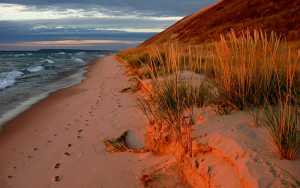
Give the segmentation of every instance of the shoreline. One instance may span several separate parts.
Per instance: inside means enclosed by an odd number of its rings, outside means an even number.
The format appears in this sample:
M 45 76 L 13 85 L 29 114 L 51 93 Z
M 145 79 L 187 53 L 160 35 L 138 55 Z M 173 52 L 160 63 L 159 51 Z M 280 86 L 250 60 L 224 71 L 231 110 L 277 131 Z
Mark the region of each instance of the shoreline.
M 72 80 L 72 83 L 61 83 L 60 86 L 47 92 L 45 92 L 27 99 L 19 104 L 17 107 L 6 112 L 0 116 L 0 135 L 2 134 L 1 133 L 10 122 L 11 121 L 34 106 L 35 105 L 44 100 L 45 100 L 53 94 L 62 90 L 67 89 L 80 84 L 84 81 L 83 80 L 87 79 L 86 75 L 87 75 L 89 71 L 89 67 L 93 65 L 93 64 L 98 61 L 102 61 L 100 60 L 106 56 L 102 56 L 104 57 L 99 57 L 92 60 L 82 69 L 75 73 L 57 82 L 56 84 L 59 82 L 65 82 L 72 77 L 77 77 Z
M 88 66 L 86 77 L 80 84 L 52 93 L 46 99 L 42 100 L 6 124 L 5 128 L 0 134 L 0 187 L 93 187 L 120 187 L 127 185 L 134 187 L 140 187 L 138 178 L 145 168 L 157 163 L 157 158 L 150 153 L 133 154 L 128 152 L 112 154 L 106 152 L 103 139 L 117 137 L 126 130 L 131 130 L 131 139 L 136 145 L 143 144 L 144 130 L 143 124 L 146 120 L 136 107 L 136 98 L 132 94 L 119 92 L 129 85 L 124 69 L 114 56 L 107 56 Z
M 70 90 L 74 87 L 81 85 L 84 81 L 88 79 L 89 74 L 94 64 L 100 61 L 104 58 L 110 55 L 105 55 L 104 57 L 100 57 L 90 61 L 87 65 L 82 71 L 77 73 L 73 75 L 70 76 L 78 75 L 79 73 L 81 77 L 75 82 L 68 86 L 62 87 L 56 90 L 51 91 L 43 93 L 37 96 L 35 96 L 25 101 L 19 104 L 21 105 L 20 110 L 18 110 L 18 107 L 7 112 L 8 113 L 10 113 L 10 111 L 17 111 L 15 115 L 14 116 L 13 114 L 11 118 L 6 118 L 2 116 L 0 119 L 0 138 L 1 136 L 5 130 L 9 129 L 10 124 L 14 124 L 13 122 L 21 116 L 26 116 L 27 111 L 31 111 L 32 109 L 37 107 L 42 104 L 39 103 L 47 103 L 47 101 L 52 99 L 59 95 L 64 95 L 65 92 L 68 92 L 69 88 Z M 33 102 L 30 102 L 32 98 L 37 98 L 37 100 Z M 2 124 L 1 120 L 4 119 L 3 123 Z M 9 119 L 7 120 L 5 122 L 5 119 Z

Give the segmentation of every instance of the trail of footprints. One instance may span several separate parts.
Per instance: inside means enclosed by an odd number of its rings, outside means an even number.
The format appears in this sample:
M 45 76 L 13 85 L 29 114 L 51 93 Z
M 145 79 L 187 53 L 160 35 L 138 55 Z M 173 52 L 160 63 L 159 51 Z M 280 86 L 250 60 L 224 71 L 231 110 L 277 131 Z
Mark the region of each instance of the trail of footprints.
M 91 107 L 89 111 L 88 112 L 88 117 L 89 115 L 92 119 L 95 116 L 94 111 L 97 107 L 103 100 L 102 96 L 100 95 L 99 95 L 95 103 L 95 105 L 91 105 Z M 72 147 L 73 145 L 70 143 L 68 143 L 66 149 L 67 147 L 67 151 L 65 151 L 63 155 L 66 157 L 71 157 L 71 152 L 69 151 Z M 82 135 L 85 129 L 81 128 L 76 131 L 77 134 L 76 135 L 77 140 L 81 140 L 83 137 Z M 63 176 L 58 174 L 53 177 L 53 181 L 56 182 L 61 182 L 63 178 Z M 53 168 L 56 172 L 57 171 L 64 166 L 59 162 L 58 162 L 54 164 Z M 86 119 L 82 122 L 81 122 L 85 127 L 89 127 L 90 123 L 89 124 L 89 119 Z M 67 123 L 66 127 L 64 127 L 64 130 L 67 131 L 71 130 L 72 123 Z M 30 154 L 29 154 L 26 156 L 28 160 L 31 160 L 32 159 L 34 155 Z M 48 145 L 49 145 L 53 143 L 52 139 L 49 139 L 46 141 Z M 35 146 L 32 150 L 35 152 L 39 151 L 39 148 Z M 15 177 L 12 175 L 8 175 L 7 177 L 8 179 L 12 179 Z M 57 137 L 59 135 L 55 133 L 54 135 L 53 133 L 53 137 Z M 17 170 L 17 166 L 13 166 L 13 170 Z M 83 119 L 84 118 L 81 114 L 79 119 Z M 78 119 L 73 120 L 77 123 L 76 121 L 81 121 Z M 34 132 L 38 132 L 37 128 L 36 130 L 35 128 Z
M 94 117 L 94 113 L 93 112 L 96 108 L 97 104 L 98 106 L 101 101 L 102 103 L 102 98 L 99 94 L 97 101 L 96 99 L 95 107 L 93 104 L 91 107 L 89 111 L 88 110 L 88 114 L 90 117 Z M 82 134 L 84 130 L 82 129 L 78 129 L 77 132 L 77 139 L 82 139 Z M 62 180 L 62 176 L 57 175 L 53 177 L 55 182 L 60 182 Z M 62 166 L 61 163 L 57 163 L 54 165 L 54 169 L 58 169 Z M 84 124 L 87 128 L 89 125 L 89 119 L 87 119 L 81 124 Z M 71 153 L 67 152 L 65 152 L 64 155 L 70 157 L 71 155 Z M 71 148 L 72 146 L 72 144 L 67 144 L 68 148 Z M 69 128 L 67 127 L 66 126 L 65 130 L 69 130 Z M 83 118 L 82 114 L 81 116 L 80 114 L 80 118 Z M 69 127 L 71 126 L 70 122 L 68 125 Z
M 82 134 L 84 130 L 83 129 L 79 129 L 78 128 L 76 137 L 78 140 L 82 139 Z M 56 175 L 55 177 L 54 175 L 53 181 L 56 182 L 61 182 L 63 178 L 64 177 L 60 175 Z M 61 168 L 62 166 L 63 165 L 59 162 L 58 162 L 54 165 L 54 169 L 57 170 Z M 71 157 L 71 153 L 69 151 L 65 151 L 67 152 L 64 152 L 64 156 L 69 157 Z M 68 150 L 69 149 L 73 146 L 70 142 L 67 146 Z M 88 120 L 85 120 L 85 125 L 89 125 Z M 69 122 L 68 126 L 70 127 L 71 125 Z M 70 130 L 68 129 L 70 128 L 66 129 L 64 130 Z M 82 118 L 81 114 L 80 117 Z
M 97 107 L 103 100 L 102 96 L 100 95 L 99 95 L 95 103 L 95 105 L 91 105 L 91 107 L 89 111 L 88 110 L 88 115 L 92 118 L 95 116 L 94 111 Z M 83 137 L 82 135 L 84 131 L 83 128 L 76 130 L 77 134 L 76 135 L 77 140 L 81 140 Z M 71 149 L 73 145 L 69 143 L 67 146 L 67 151 L 64 152 L 64 156 L 67 157 L 71 157 L 71 153 L 68 150 L 69 149 Z M 56 175 L 53 177 L 53 181 L 56 182 L 61 182 L 63 178 L 64 177 L 60 175 Z M 63 166 L 60 162 L 56 162 L 53 167 L 55 171 L 56 171 L 62 167 Z M 82 122 L 81 122 L 85 127 L 89 127 L 89 119 L 86 119 Z M 72 123 L 68 123 L 64 130 L 67 131 L 71 130 Z M 30 160 L 32 159 L 34 155 L 30 154 L 29 154 L 26 156 L 28 160 Z M 39 148 L 37 147 L 33 147 L 33 152 L 35 152 L 39 151 Z M 48 139 L 47 142 L 48 145 L 53 143 L 54 142 L 50 139 Z M 12 175 L 8 175 L 7 177 L 8 179 L 12 179 L 15 177 Z M 53 133 L 53 137 L 57 137 L 59 135 L 55 133 L 54 135 Z M 13 166 L 13 170 L 17 170 L 17 166 Z M 83 117 L 84 116 L 80 115 L 80 119 L 83 119 Z M 36 130 L 35 128 L 34 132 L 38 132 L 37 128 Z M 77 119 L 76 119 L 73 121 L 81 121 Z

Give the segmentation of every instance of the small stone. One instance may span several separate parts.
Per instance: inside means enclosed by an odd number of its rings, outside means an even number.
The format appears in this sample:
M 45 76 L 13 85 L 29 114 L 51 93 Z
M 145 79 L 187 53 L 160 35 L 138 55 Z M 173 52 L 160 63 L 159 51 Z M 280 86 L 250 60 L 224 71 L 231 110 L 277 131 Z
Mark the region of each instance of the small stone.
M 36 147 L 32 149 L 35 151 L 37 151 L 39 149 Z
M 68 147 L 71 147 L 72 145 L 73 144 L 68 144 Z
M 71 155 L 69 152 L 65 152 L 64 155 L 68 156 L 72 156 Z
M 13 178 L 13 176 L 9 175 L 8 177 L 9 179 Z

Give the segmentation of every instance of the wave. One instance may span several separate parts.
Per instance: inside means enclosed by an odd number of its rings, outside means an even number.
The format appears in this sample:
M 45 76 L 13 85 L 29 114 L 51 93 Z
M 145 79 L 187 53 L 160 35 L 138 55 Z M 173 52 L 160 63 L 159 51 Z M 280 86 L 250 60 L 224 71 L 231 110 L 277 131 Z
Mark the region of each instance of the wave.
M 0 73 L 0 90 L 2 90 L 15 84 L 17 78 L 21 77 L 24 73 L 19 71 L 13 71 L 9 72 L 6 72 Z
M 39 65 L 40 66 L 34 66 L 27 68 L 27 71 L 32 72 L 38 72 L 44 70 L 44 67 Z
M 79 58 L 73 58 L 73 62 L 74 61 L 77 63 L 86 63 L 83 59 Z
M 59 52 L 55 54 L 59 55 L 65 55 L 67 53 L 63 52 Z
M 46 63 L 53 64 L 56 62 L 50 59 L 45 59 L 39 62 L 43 63 L 46 62 Z
M 21 57 L 25 56 L 25 54 L 14 54 L 14 57 Z

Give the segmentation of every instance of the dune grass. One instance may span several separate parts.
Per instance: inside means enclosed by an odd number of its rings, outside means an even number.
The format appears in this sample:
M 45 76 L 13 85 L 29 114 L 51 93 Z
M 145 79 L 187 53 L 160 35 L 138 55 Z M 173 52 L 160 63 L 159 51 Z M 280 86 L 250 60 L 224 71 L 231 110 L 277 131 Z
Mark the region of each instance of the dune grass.
M 139 105 L 142 110 L 150 122 L 157 124 L 167 125 L 171 131 L 169 135 L 175 135 L 175 139 L 179 145 L 183 148 L 184 152 L 183 155 L 187 154 L 192 155 L 192 143 L 191 132 L 190 130 L 193 123 L 193 108 L 196 106 L 200 107 L 204 105 L 206 101 L 207 97 L 207 91 L 203 85 L 195 86 L 191 85 L 189 82 L 180 80 L 178 75 L 174 74 L 177 75 L 172 78 L 165 80 L 160 81 L 156 80 L 152 89 L 144 96 L 139 99 Z
M 225 36 L 221 36 L 221 40 L 215 43 L 215 54 L 213 64 L 214 79 L 224 99 L 229 101 L 240 109 L 262 105 L 266 100 L 274 104 L 278 103 L 279 94 L 285 94 L 289 88 L 297 89 L 295 85 L 296 81 L 295 77 L 300 58 L 298 54 L 288 47 L 288 44 L 274 34 L 268 36 L 263 32 L 259 31 L 255 31 L 252 33 L 247 31 L 238 37 L 233 32 Z M 292 91 L 294 95 L 296 91 Z
M 152 74 L 156 77 L 165 74 L 170 74 L 176 70 L 189 70 L 198 73 L 204 74 L 215 83 L 223 100 L 233 105 L 242 110 L 248 107 L 253 107 L 263 105 L 265 101 L 276 104 L 279 97 L 277 92 L 283 93 L 287 93 L 287 85 L 290 84 L 293 89 L 293 95 L 299 94 L 299 87 L 295 87 L 299 76 L 295 73 L 300 70 L 299 67 L 300 56 L 298 51 L 289 47 L 288 43 L 275 34 L 268 35 L 262 31 L 252 31 L 254 32 L 247 31 L 237 34 L 233 32 L 225 35 L 221 35 L 220 40 L 212 43 L 195 46 L 182 45 L 174 43 L 169 43 L 159 46 L 161 47 L 153 46 L 149 47 L 143 51 L 148 54 L 142 66 L 151 68 L 144 69 L 148 74 Z M 144 52 L 140 56 L 138 51 L 133 57 L 144 60 Z
M 265 118 L 263 122 L 264 126 L 268 129 L 278 150 L 281 155 L 281 157 L 290 160 L 294 160 L 300 147 L 300 138 L 299 131 L 297 131 L 299 124 L 299 113 L 296 107 L 292 106 L 287 102 L 281 102 L 275 107 L 271 107 L 269 106 L 264 109 Z
M 267 121 L 263 121 L 270 132 L 280 152 L 284 158 L 293 159 L 299 147 L 295 142 L 297 135 L 297 130 L 299 115 L 294 109 L 298 108 L 300 88 L 299 75 L 300 51 L 292 47 L 283 39 L 273 33 L 268 35 L 264 32 L 260 30 L 251 31 L 247 30 L 239 33 L 232 32 L 220 36 L 220 40 L 205 44 L 191 46 L 182 44 L 172 43 L 166 43 L 160 46 L 152 46 L 127 53 L 122 54 L 125 58 L 130 59 L 134 62 L 140 62 L 139 66 L 135 66 L 136 63 L 129 63 L 131 67 L 139 69 L 141 79 L 149 78 L 153 80 L 153 88 L 148 94 L 146 98 L 143 102 L 142 109 L 148 117 L 154 121 L 167 124 L 174 127 L 176 132 L 186 125 L 186 114 L 187 110 L 195 106 L 202 106 L 206 104 L 214 104 L 218 106 L 222 114 L 227 114 L 233 109 L 238 109 L 242 110 L 249 109 L 258 108 L 267 104 L 274 107 L 274 110 L 264 110 Z M 213 87 L 209 89 L 215 88 L 218 92 L 207 92 L 208 86 L 200 82 L 197 87 L 191 80 L 185 81 L 179 80 L 180 76 L 183 71 L 189 71 L 199 74 L 205 75 L 207 82 L 212 83 Z M 173 75 L 173 79 L 165 79 L 162 83 L 158 78 L 165 78 L 169 75 Z M 290 100 L 282 100 L 287 98 Z

